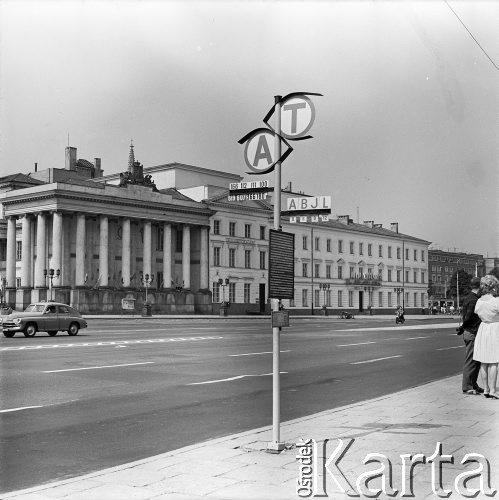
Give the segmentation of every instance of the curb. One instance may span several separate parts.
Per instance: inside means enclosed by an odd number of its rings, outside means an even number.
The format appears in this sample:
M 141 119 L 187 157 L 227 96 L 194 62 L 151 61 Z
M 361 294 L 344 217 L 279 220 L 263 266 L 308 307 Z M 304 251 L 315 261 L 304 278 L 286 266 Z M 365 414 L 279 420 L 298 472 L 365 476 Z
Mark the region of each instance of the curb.
M 0 493 L 0 500 L 15 498 L 16 496 L 39 492 L 52 488 L 102 476 L 120 471 L 137 467 L 141 465 L 149 463 L 162 458 L 175 457 L 181 455 L 190 451 L 236 440 L 247 436 L 251 436 L 272 430 L 272 425 L 257 428 L 231 435 L 204 441 L 174 450 L 135 461 L 79 476 L 32 487 L 25 489 L 4 493 Z M 286 427 L 308 421 L 325 416 L 364 406 L 391 398 L 403 395 L 417 388 L 428 387 L 438 384 L 453 378 L 459 378 L 460 374 L 455 374 L 436 380 L 417 385 L 412 386 L 406 389 L 385 395 L 332 409 L 326 410 L 306 416 L 287 421 L 281 423 L 281 427 Z

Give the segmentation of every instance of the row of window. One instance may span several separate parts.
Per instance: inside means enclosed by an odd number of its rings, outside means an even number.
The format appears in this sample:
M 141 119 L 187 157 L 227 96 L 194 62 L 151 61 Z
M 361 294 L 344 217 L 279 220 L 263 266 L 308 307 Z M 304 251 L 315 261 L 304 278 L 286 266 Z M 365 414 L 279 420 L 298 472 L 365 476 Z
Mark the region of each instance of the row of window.
M 320 241 L 320 237 L 314 237 L 314 250 L 319 252 L 321 248 Z M 343 240 L 337 240 L 337 249 L 338 253 L 344 253 L 344 244 Z M 358 242 L 358 255 L 364 255 L 365 246 L 364 242 Z M 308 236 L 304 235 L 302 238 L 302 246 L 303 250 L 308 250 Z M 329 238 L 326 239 L 326 252 L 332 252 L 332 240 Z M 373 256 L 373 243 L 367 243 L 367 256 Z M 351 241 L 349 243 L 349 254 L 355 254 L 355 242 Z M 383 257 L 383 252 L 384 248 L 383 245 L 378 245 L 378 257 Z M 402 247 L 396 247 L 396 258 L 401 259 Z M 421 262 L 425 262 L 426 255 L 424 250 L 420 250 L 420 256 Z M 387 257 L 392 259 L 392 246 L 387 246 Z M 413 248 L 413 260 L 418 262 L 418 250 Z M 406 248 L 405 251 L 405 260 L 410 260 L 410 249 Z
M 237 226 L 236 222 L 230 221 L 229 224 L 229 236 L 231 237 L 240 236 L 237 231 Z M 216 219 L 213 222 L 213 232 L 216 236 L 221 234 L 221 221 Z M 246 223 L 244 225 L 244 238 L 252 238 L 252 224 Z M 259 240 L 265 240 L 266 236 L 266 226 L 260 225 L 259 228 Z
M 376 297 L 373 292 L 371 300 L 372 300 L 371 307 L 385 307 L 384 294 L 387 293 L 387 303 L 386 307 L 398 307 L 404 302 L 405 307 L 425 307 L 425 293 L 417 292 L 412 292 L 412 303 L 411 301 L 411 292 L 406 292 L 403 302 L 402 294 L 393 292 L 384 292 L 380 291 L 377 295 L 377 303 L 375 303 Z M 336 304 L 333 304 L 333 292 L 330 290 L 323 291 L 319 290 L 314 290 L 314 306 L 318 307 L 325 305 L 328 307 L 355 307 L 355 291 L 349 291 L 346 293 L 342 290 L 338 290 L 336 294 Z M 301 295 L 301 307 L 309 307 L 309 294 L 310 290 L 303 288 Z M 295 302 L 291 301 L 289 306 L 295 307 Z M 345 300 L 347 297 L 347 303 Z
M 235 248 L 229 248 L 229 255 L 228 267 L 234 268 L 239 267 L 236 257 L 237 253 Z M 221 260 L 221 247 L 213 247 L 213 264 L 215 267 L 219 267 L 222 265 Z M 244 250 L 244 268 L 249 269 L 253 268 L 252 255 L 253 254 L 252 250 Z M 259 251 L 259 269 L 266 269 L 267 253 L 266 251 Z
M 212 287 L 212 291 L 213 295 L 212 297 L 213 303 L 218 303 L 223 301 L 227 301 L 231 303 L 236 303 L 236 283 L 230 283 L 227 285 L 221 285 L 217 282 L 213 282 Z M 243 283 L 243 303 L 250 303 L 251 299 L 251 283 Z

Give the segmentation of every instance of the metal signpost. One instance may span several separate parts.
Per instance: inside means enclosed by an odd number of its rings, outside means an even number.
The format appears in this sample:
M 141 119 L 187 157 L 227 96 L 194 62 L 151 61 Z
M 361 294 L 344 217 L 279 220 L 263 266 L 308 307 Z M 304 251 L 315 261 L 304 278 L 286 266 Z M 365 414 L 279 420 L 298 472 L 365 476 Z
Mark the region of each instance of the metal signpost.
M 312 138 L 307 134 L 313 124 L 315 117 L 315 111 L 312 101 L 306 96 L 311 95 L 321 96 L 316 93 L 292 93 L 284 97 L 280 96 L 274 96 L 274 105 L 264 118 L 264 122 L 270 128 L 258 128 L 241 138 L 238 142 L 245 145 L 244 156 L 245 162 L 250 170 L 249 174 L 256 175 L 268 174 L 274 171 L 274 232 L 281 232 L 284 238 L 274 238 L 275 244 L 282 244 L 286 249 L 286 235 L 291 233 L 282 233 L 281 226 L 281 165 L 293 149 L 286 140 L 300 140 Z M 274 294 L 269 292 L 272 304 L 273 360 L 273 415 L 272 442 L 268 443 L 267 452 L 278 453 L 283 450 L 285 445 L 280 439 L 280 330 L 282 326 L 289 326 L 289 316 L 280 312 L 280 300 L 285 297 L 287 287 L 285 285 L 282 290 L 277 290 Z M 274 261 L 270 261 L 269 270 L 269 278 L 273 278 L 269 285 L 278 288 L 286 282 L 289 289 L 289 279 L 283 278 L 289 275 L 285 270 L 275 269 L 278 264 Z M 271 127 L 267 122 L 274 116 L 275 128 Z M 273 280 L 280 273 L 280 278 Z M 283 110 L 285 118 L 282 120 Z M 292 279 L 294 280 L 294 266 Z

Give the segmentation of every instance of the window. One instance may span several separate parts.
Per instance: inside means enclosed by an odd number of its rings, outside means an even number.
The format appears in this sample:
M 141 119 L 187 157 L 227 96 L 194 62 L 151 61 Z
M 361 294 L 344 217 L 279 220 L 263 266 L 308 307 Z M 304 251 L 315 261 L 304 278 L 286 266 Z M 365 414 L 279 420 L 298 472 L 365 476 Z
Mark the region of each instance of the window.
M 326 265 L 326 278 L 330 279 L 331 277 L 331 265 Z
M 219 266 L 221 265 L 220 262 L 221 248 L 219 247 L 214 247 L 213 261 L 214 265 L 215 266 Z
M 248 283 L 244 283 L 244 303 L 248 304 L 251 300 L 250 299 L 250 295 L 251 285 Z
M 303 242 L 303 250 L 307 250 L 307 236 L 303 236 L 302 238 Z
M 392 292 L 388 292 L 388 307 L 392 307 Z
M 354 242 L 350 242 L 349 247 L 350 245 L 350 254 L 354 254 Z
M 363 278 L 364 276 L 364 272 L 363 267 L 359 267 L 359 273 L 358 273 L 360 278 Z
M 156 288 L 159 289 L 164 287 L 165 286 L 164 281 L 164 276 L 163 272 L 158 271 L 157 273 Z
M 388 246 L 388 258 L 392 258 L 392 247 L 390 246 Z
M 315 295 L 314 300 L 315 302 L 313 303 L 317 306 L 320 306 L 320 290 L 314 290 L 314 295 Z
M 338 266 L 338 279 L 343 279 L 343 268 L 342 266 Z
M 413 252 L 414 260 L 415 261 L 417 261 L 417 251 L 415 248 Z
M 164 229 L 163 225 L 159 225 L 157 226 L 156 227 L 156 249 L 157 251 L 161 251 L 163 250 L 164 238 Z
M 424 285 L 425 281 L 425 273 L 423 270 L 421 273 L 421 283 L 423 283 Z
M 397 282 L 401 282 L 401 271 L 399 270 L 397 270 Z
M 307 263 L 302 263 L 302 275 L 303 277 L 307 277 L 308 271 L 308 267 Z
M 417 283 L 417 271 L 414 271 L 413 274 L 413 282 L 416 283 Z
M 390 269 L 388 270 L 387 281 L 391 282 L 392 280 L 392 270 Z
M 382 245 L 379 245 L 379 257 L 383 257 L 383 249 Z
M 215 235 L 219 235 L 220 233 L 220 220 L 214 220 L 214 222 L 213 231 Z
M 236 234 L 236 223 L 234 222 L 229 222 L 229 236 L 234 237 Z
M 378 306 L 381 307 L 383 306 L 383 292 L 379 292 L 378 295 Z
M 266 252 L 264 251 L 260 251 L 260 269 L 266 269 Z
M 372 256 L 372 244 L 369 243 L 368 246 L 368 256 Z
M 405 260 L 409 260 L 409 249 L 406 248 L 405 251 Z
M 315 250 L 318 251 L 320 250 L 320 241 L 319 237 L 315 237 Z
M 400 251 L 401 251 L 400 247 L 397 247 L 397 259 L 398 259 L 402 258 L 400 256 Z
M 229 283 L 229 303 L 235 303 L 236 301 L 236 283 Z
M 260 226 L 260 240 L 265 240 L 266 227 L 264 226 Z
M 177 228 L 176 233 L 176 252 L 182 252 L 183 244 L 183 232 L 181 228 Z
M 425 262 L 425 251 L 423 250 L 421 250 L 421 261 L 424 262 Z
M 320 264 L 314 264 L 314 275 L 316 278 L 320 277 Z
M 0 261 L 5 261 L 6 259 L 6 239 L 2 239 L 1 241 L 0 239 Z
M 327 307 L 331 307 L 332 303 L 331 302 L 331 291 L 329 288 L 326 292 L 326 305 Z
M 21 286 L 21 278 L 16 278 L 16 288 L 20 288 Z
M 359 242 L 359 255 L 363 255 L 363 243 L 361 242 Z
M 307 289 L 303 289 L 302 292 L 302 307 L 308 307 L 308 291 Z
M 220 302 L 220 286 L 218 282 L 213 282 L 212 290 L 213 294 L 213 302 L 216 303 Z
M 236 258 L 236 249 L 232 248 L 230 248 L 229 251 L 229 267 L 236 267 L 236 262 L 235 264 Z
M 410 303 L 409 305 L 409 292 L 406 292 L 405 295 L 405 307 L 409 307 Z
M 354 278 L 355 272 L 355 268 L 352 266 L 351 265 L 349 269 L 350 273 L 349 276 L 350 278 Z
M 341 290 L 339 290 L 337 294 L 338 296 L 338 307 L 343 307 L 343 294 Z
M 331 252 L 331 239 L 327 239 L 326 242 L 326 250 L 327 252 Z
M 22 241 L 17 241 L 16 244 L 16 260 L 20 261 L 21 259 L 22 261 Z
M 245 224 L 245 238 L 251 238 L 251 224 Z
M 251 267 L 251 250 L 245 250 L 245 267 L 246 269 L 250 269 Z
M 408 283 L 409 283 L 409 271 L 406 270 L 405 273 L 405 282 Z
M 418 307 L 417 300 L 417 294 L 415 291 L 413 296 L 414 302 L 414 307 Z
M 343 242 L 342 240 L 338 240 L 338 253 L 343 253 Z
M 353 301 L 354 297 L 353 295 L 353 291 L 349 291 L 348 294 L 348 303 L 349 307 L 353 307 Z
M 425 294 L 423 293 L 421 293 L 421 307 L 425 307 Z

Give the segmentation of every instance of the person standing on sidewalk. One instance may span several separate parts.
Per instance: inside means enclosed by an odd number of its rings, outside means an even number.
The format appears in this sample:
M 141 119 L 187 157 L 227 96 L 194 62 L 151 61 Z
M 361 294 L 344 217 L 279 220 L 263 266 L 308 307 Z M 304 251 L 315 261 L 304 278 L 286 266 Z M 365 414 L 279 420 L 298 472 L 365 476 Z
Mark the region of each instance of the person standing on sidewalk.
M 471 279 L 471 290 L 469 294 L 465 296 L 462 304 L 463 318 L 463 322 L 461 326 L 457 328 L 457 334 L 462 335 L 465 346 L 465 357 L 463 367 L 462 390 L 464 394 L 477 395 L 481 394 L 485 391 L 477 385 L 477 380 L 480 368 L 480 363 L 473 359 L 475 340 L 481 321 L 479 317 L 475 312 L 475 308 L 478 298 L 478 293 L 480 286 L 480 278 L 475 277 Z
M 474 359 L 481 362 L 480 373 L 485 383 L 485 390 L 484 395 L 489 398 L 499 399 L 499 393 L 497 393 L 497 380 L 499 360 L 499 281 L 494 275 L 487 275 L 481 278 L 480 291 L 481 296 L 477 301 L 475 308 L 475 312 L 480 318 L 482 322 L 479 327 L 475 342 L 474 355 Z

